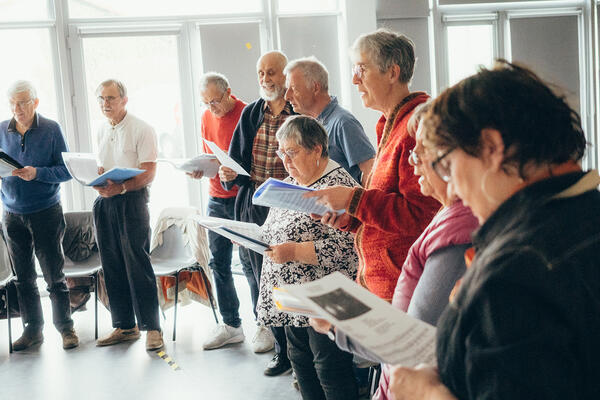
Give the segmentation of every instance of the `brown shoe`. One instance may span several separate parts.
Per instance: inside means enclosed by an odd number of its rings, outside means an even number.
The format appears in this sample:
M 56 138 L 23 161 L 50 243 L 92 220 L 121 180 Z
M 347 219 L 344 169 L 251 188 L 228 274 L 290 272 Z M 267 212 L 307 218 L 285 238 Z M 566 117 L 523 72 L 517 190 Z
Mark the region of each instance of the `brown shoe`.
M 19 351 L 24 350 L 30 347 L 43 342 L 44 339 L 41 331 L 35 332 L 29 332 L 25 331 L 20 338 L 15 341 L 12 345 L 14 351 Z
M 164 347 L 164 343 L 162 335 L 162 332 L 157 330 L 151 330 L 147 332 L 146 345 L 146 349 L 147 351 L 151 351 L 160 349 Z
M 140 332 L 137 326 L 132 327 L 134 328 L 126 329 L 116 328 L 113 332 L 97 340 L 96 345 L 99 346 L 107 346 L 129 341 L 134 341 L 140 338 Z
M 63 345 L 63 349 L 70 349 L 79 346 L 79 341 L 78 337 L 73 329 L 69 329 L 61 333 L 62 337 Z

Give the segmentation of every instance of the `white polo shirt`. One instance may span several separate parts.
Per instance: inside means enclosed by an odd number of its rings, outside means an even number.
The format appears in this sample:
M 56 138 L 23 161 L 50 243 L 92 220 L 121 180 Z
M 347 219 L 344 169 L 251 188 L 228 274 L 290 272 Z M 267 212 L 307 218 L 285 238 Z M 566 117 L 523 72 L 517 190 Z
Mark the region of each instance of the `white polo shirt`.
M 142 163 L 156 161 L 158 151 L 156 134 L 154 130 L 150 125 L 128 112 L 121 122 L 113 126 L 106 120 L 98 130 L 99 155 L 98 156 L 100 165 L 106 170 L 116 167 L 131 168 L 139 168 Z

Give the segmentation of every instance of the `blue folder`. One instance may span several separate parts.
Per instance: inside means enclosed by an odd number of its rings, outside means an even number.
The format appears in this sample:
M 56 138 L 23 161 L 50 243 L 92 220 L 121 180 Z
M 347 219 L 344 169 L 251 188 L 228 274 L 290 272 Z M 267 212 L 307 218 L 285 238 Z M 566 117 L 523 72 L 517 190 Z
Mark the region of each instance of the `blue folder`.
M 107 180 L 111 180 L 115 183 L 121 183 L 126 180 L 130 179 L 146 171 L 142 169 L 132 168 L 113 168 L 98 177 L 88 184 L 88 186 L 107 186 Z

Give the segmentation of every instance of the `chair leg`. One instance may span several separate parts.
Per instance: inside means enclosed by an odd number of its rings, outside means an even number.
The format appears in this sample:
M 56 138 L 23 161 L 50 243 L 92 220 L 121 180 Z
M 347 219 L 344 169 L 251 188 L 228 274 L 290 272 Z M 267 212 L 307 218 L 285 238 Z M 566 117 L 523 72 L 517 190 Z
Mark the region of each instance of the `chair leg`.
M 94 282 L 95 302 L 94 306 L 95 316 L 95 338 L 97 341 L 98 337 L 98 282 L 99 272 L 96 272 L 92 277 L 92 278 Z
M 174 312 L 173 334 L 172 340 L 175 341 L 176 339 L 176 328 L 177 316 L 178 296 L 178 292 L 179 280 L 178 278 L 179 272 L 178 270 L 175 274 L 176 283 L 175 287 Z
M 219 324 L 219 321 L 216 312 L 214 304 L 214 301 L 211 290 L 209 290 L 208 281 L 204 271 L 201 266 L 200 268 L 199 266 L 199 271 L 203 280 L 209 300 L 214 317 L 217 325 Z
M 6 287 L 5 285 L 6 298 L 7 320 L 8 329 L 9 349 L 9 353 L 13 353 L 12 338 L 11 320 L 10 311 L 10 304 L 9 289 L 8 284 Z

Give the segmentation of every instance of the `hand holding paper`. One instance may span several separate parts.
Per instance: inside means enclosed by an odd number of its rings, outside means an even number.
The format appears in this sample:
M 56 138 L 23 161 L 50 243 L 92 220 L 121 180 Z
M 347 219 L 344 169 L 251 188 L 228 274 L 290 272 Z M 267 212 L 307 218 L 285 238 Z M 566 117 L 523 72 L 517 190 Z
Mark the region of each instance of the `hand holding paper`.
M 320 204 L 332 210 L 337 210 L 346 209 L 352 196 L 353 188 L 345 186 L 335 186 L 327 188 L 313 191 L 304 195 L 303 198 L 312 198 L 316 200 L 318 204 Z

